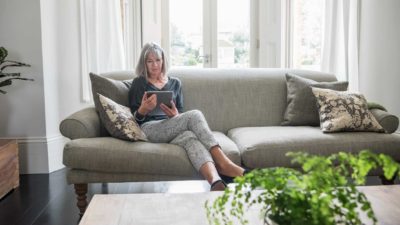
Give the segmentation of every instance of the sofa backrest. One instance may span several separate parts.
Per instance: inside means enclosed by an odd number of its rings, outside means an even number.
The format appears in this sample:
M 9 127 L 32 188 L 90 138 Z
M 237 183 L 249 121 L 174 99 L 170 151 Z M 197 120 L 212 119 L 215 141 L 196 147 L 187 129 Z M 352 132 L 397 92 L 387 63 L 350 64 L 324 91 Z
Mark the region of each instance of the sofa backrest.
M 203 112 L 212 130 L 219 131 L 226 133 L 230 129 L 238 127 L 263 126 L 273 126 L 280 125 L 283 119 L 284 111 L 286 107 L 286 83 L 285 74 L 289 72 L 311 79 L 318 81 L 337 81 L 334 75 L 325 73 L 301 70 L 260 68 L 232 69 L 200 68 L 202 69 L 173 69 L 168 72 L 170 76 L 178 77 L 182 81 L 184 100 L 184 110 L 198 109 Z M 103 76 L 116 79 L 132 79 L 132 71 L 121 71 L 103 74 Z

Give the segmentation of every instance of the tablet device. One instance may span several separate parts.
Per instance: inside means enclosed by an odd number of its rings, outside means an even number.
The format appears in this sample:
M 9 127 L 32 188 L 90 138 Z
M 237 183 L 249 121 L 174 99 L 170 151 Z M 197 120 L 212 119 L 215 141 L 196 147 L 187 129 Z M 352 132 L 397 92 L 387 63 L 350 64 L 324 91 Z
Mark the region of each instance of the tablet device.
M 157 103 L 156 108 L 152 109 L 154 110 L 149 113 L 150 116 L 162 115 L 166 115 L 165 114 L 160 107 L 161 102 L 162 103 L 169 107 L 171 107 L 171 101 L 173 96 L 173 92 L 171 91 L 147 91 L 147 97 L 149 97 L 154 94 L 158 95 L 157 96 Z

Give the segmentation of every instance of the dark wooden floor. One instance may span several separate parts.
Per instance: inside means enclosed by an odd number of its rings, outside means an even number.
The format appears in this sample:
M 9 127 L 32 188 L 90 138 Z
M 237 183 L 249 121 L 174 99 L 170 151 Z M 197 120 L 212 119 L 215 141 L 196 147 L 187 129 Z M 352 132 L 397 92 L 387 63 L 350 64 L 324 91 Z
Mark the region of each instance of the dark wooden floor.
M 63 169 L 50 174 L 30 175 L 20 175 L 20 186 L 0 200 L 0 225 L 72 225 L 77 224 L 79 219 L 78 210 L 76 206 L 75 195 L 72 185 L 67 185 L 65 176 L 67 170 Z M 172 193 L 195 192 L 203 192 L 209 190 L 209 186 L 206 182 L 200 181 L 178 181 L 174 182 L 146 182 L 106 184 L 93 184 L 89 185 L 88 196 L 90 198 L 95 194 L 109 194 L 132 193 L 163 193 L 168 192 Z M 379 178 L 374 177 L 370 177 L 367 182 L 368 185 L 376 185 L 380 184 Z
M 49 174 L 31 175 L 20 175 L 20 186 L 11 192 L 0 200 L 0 225 L 72 225 L 77 224 L 79 220 L 78 209 L 76 206 L 75 194 L 72 185 L 68 185 L 66 181 L 66 170 L 64 169 Z M 100 184 L 90 184 L 88 190 L 88 198 L 90 198 L 95 194 L 110 194 L 133 193 L 163 193 L 168 192 L 172 193 L 193 192 L 203 192 L 209 190 L 209 186 L 206 182 L 200 181 L 176 181 L 172 182 L 146 182 L 126 183 Z

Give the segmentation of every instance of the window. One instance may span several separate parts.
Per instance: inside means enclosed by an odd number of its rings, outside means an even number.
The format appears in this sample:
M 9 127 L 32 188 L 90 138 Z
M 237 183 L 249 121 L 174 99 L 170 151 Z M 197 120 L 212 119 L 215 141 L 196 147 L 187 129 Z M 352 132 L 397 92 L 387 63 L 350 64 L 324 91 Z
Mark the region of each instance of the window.
M 324 23 L 325 1 L 319 0 L 291 0 L 291 35 L 290 39 L 291 41 L 290 50 L 291 54 L 290 61 L 290 67 L 300 69 L 321 70 L 321 60 L 322 44 L 324 27 Z
M 170 62 L 172 66 L 189 66 L 202 67 L 204 58 L 199 55 L 204 53 L 202 52 L 203 42 L 203 38 L 202 5 L 202 0 L 170 0 L 170 14 Z
M 172 66 L 211 67 L 218 67 L 222 68 L 233 67 L 249 67 L 250 61 L 250 0 L 169 0 L 169 38 L 170 60 Z
M 325 11 L 325 0 L 319 0 L 184 0 L 123 0 L 131 5 L 136 4 L 131 13 L 136 21 L 136 32 L 132 32 L 125 41 L 134 40 L 134 46 L 126 52 L 139 52 L 142 44 L 151 41 L 159 42 L 169 56 L 171 66 L 188 67 L 217 67 L 222 68 L 245 67 L 288 67 L 302 69 L 320 70 Z M 128 14 L 124 14 L 124 19 L 132 22 L 132 18 L 128 19 Z
M 218 67 L 228 68 L 229 67 L 249 67 L 250 59 L 249 55 L 250 53 L 250 2 L 247 0 L 218 0 L 218 16 L 217 20 L 218 26 L 217 28 L 218 32 Z

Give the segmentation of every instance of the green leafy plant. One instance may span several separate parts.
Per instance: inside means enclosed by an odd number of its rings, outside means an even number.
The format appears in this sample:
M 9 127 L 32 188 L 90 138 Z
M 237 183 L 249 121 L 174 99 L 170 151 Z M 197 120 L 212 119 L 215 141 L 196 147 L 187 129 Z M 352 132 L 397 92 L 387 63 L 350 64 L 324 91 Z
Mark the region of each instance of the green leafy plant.
M 33 81 L 33 79 L 25 78 L 21 77 L 21 73 L 6 73 L 3 71 L 7 68 L 12 67 L 31 67 L 29 66 L 31 65 L 20 62 L 10 60 L 6 60 L 7 56 L 8 56 L 8 52 L 4 47 L 0 47 L 0 88 L 2 87 L 11 85 L 13 80 L 22 80 Z M 5 91 L 0 89 L 0 93 L 4 94 L 8 93 Z
M 357 154 L 345 153 L 341 152 L 330 156 L 321 156 L 304 153 L 288 153 L 287 156 L 292 157 L 292 163 L 297 163 L 301 165 L 301 169 L 297 170 L 289 168 L 271 168 L 256 170 L 235 179 L 235 186 L 226 189 L 224 193 L 212 202 L 207 201 L 205 205 L 207 213 L 208 223 L 213 224 L 232 224 L 235 218 L 242 224 L 247 224 L 244 214 L 251 207 L 255 205 L 261 205 L 261 216 L 264 220 L 264 224 L 268 224 L 272 221 L 280 225 L 302 224 L 317 225 L 323 225 L 344 224 L 349 225 L 362 224 L 359 215 L 360 211 L 364 211 L 370 220 L 375 224 L 377 220 L 369 202 L 364 194 L 357 189 L 356 185 L 365 184 L 367 174 L 373 169 L 382 169 L 386 179 L 392 179 L 396 174 L 400 175 L 400 165 L 389 156 L 382 154 L 377 155 L 369 151 L 365 150 Z

